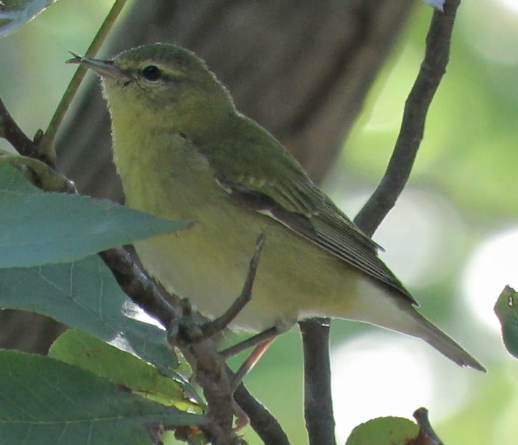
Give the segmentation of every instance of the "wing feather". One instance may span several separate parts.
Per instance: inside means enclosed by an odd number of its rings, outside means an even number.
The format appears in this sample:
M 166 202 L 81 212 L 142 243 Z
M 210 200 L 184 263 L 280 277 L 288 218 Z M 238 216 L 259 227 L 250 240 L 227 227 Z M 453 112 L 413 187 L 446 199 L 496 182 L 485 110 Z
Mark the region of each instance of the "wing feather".
M 281 184 L 271 185 L 265 190 L 270 193 L 264 193 L 264 188 L 258 190 L 248 186 L 256 181 L 249 181 L 244 176 L 239 184 L 224 179 L 220 177 L 218 183 L 229 193 L 230 197 L 240 204 L 270 217 L 351 265 L 397 290 L 414 304 L 418 304 L 394 275 L 378 257 L 377 253 L 379 246 L 367 236 L 361 232 L 347 216 L 337 208 L 327 196 L 311 183 L 311 188 L 308 192 Z M 289 210 L 272 196 L 284 196 L 280 201 L 292 203 L 292 208 L 302 208 L 307 209 L 305 213 Z

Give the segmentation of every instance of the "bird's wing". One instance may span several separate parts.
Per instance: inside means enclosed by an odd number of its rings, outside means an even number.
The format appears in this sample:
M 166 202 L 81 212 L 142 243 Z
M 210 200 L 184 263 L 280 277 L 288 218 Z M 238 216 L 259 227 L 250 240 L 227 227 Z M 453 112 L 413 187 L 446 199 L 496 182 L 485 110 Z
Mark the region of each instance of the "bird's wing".
M 234 157 L 241 157 L 240 161 L 213 156 L 214 150 L 204 150 L 208 156 L 217 183 L 228 193 L 230 198 L 238 204 L 270 217 L 351 265 L 398 291 L 413 304 L 418 304 L 389 269 L 377 256 L 379 246 L 359 229 L 307 176 L 303 169 L 287 151 L 271 136 L 265 132 L 267 136 L 252 140 L 247 144 L 242 141 L 232 141 L 237 145 L 235 150 L 224 151 Z

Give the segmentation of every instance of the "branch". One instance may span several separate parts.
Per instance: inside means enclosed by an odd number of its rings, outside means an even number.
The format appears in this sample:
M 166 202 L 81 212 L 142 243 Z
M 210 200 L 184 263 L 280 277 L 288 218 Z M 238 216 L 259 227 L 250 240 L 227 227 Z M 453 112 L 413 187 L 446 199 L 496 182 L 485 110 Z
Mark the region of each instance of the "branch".
M 330 319 L 312 319 L 299 323 L 303 340 L 304 356 L 304 414 L 310 445 L 335 445 L 335 426 L 331 388 L 331 379 L 329 345 Z
M 22 155 L 30 157 L 46 162 L 46 160 L 40 158 L 36 144 L 29 138 L 25 134 L 16 123 L 9 113 L 2 100 L 0 98 L 0 137 L 4 138 Z
M 159 321 L 165 328 L 169 326 L 176 320 L 181 319 L 181 312 L 167 301 L 164 297 L 161 290 L 135 263 L 131 255 L 123 248 L 114 248 L 98 254 L 112 272 L 121 288 L 132 300 L 136 304 L 143 309 L 146 313 Z
M 250 424 L 264 443 L 268 445 L 290 445 L 288 438 L 280 425 L 273 415 L 258 401 L 250 394 L 243 384 L 239 385 L 234 394 L 235 401 L 248 416 L 250 420 Z
M 213 342 L 209 339 L 195 344 L 176 341 L 173 345 L 178 347 L 191 365 L 196 376 L 196 380 L 202 388 L 208 405 L 207 416 L 209 421 L 206 427 L 207 432 L 216 445 L 235 445 L 239 444 L 239 438 L 232 429 L 232 422 L 234 414 L 234 408 L 231 387 L 227 374 L 222 364 Z M 123 248 L 107 250 L 99 254 L 112 271 L 117 281 L 126 294 L 149 315 L 156 319 L 170 331 L 172 326 L 178 326 L 181 321 L 186 324 L 186 315 L 193 327 L 197 327 L 197 323 L 189 313 L 185 314 L 167 302 L 153 281 L 138 268 L 128 253 Z
M 240 443 L 240 439 L 232 429 L 232 420 L 235 413 L 231 379 L 232 373 L 227 371 L 213 342 L 209 339 L 200 342 L 197 336 L 187 332 L 186 338 L 193 337 L 194 342 L 182 342 L 181 330 L 194 331 L 199 330 L 199 325 L 188 310 L 184 313 L 168 303 L 155 284 L 134 263 L 130 255 L 122 248 L 99 253 L 101 257 L 112 271 L 121 287 L 130 298 L 150 315 L 158 320 L 170 331 L 172 326 L 179 329 L 175 344 L 182 352 L 192 367 L 198 384 L 203 388 L 208 407 L 207 416 L 209 420 L 207 431 L 216 445 L 231 445 Z M 240 385 L 234 397 L 249 418 L 253 427 L 266 444 L 289 445 L 286 435 L 274 417 Z M 249 293 L 264 237 L 260 236 L 258 241 L 244 287 Z M 231 307 L 230 312 L 234 313 L 235 308 Z
M 444 12 L 434 11 L 426 42 L 425 56 L 413 87 L 406 102 L 401 128 L 393 153 L 384 176 L 378 187 L 354 220 L 357 226 L 365 233 L 371 236 L 396 202 L 407 182 L 424 133 L 425 122 L 429 107 L 446 69 L 449 58 L 449 49 L 456 12 L 461 0 L 445 0 Z M 303 338 L 304 346 L 305 386 L 305 416 L 310 445 L 335 445 L 334 423 L 331 392 L 328 329 L 325 319 L 307 321 L 299 323 Z
M 358 214 L 354 221 L 363 232 L 371 236 L 394 205 L 406 185 L 424 133 L 425 122 L 429 107 L 448 65 L 451 38 L 456 12 L 461 0 L 446 0 L 444 7 L 444 12 L 434 11 L 429 31 L 426 40 L 425 56 L 416 80 L 406 102 L 401 128 L 393 153 L 384 176 L 376 190 Z

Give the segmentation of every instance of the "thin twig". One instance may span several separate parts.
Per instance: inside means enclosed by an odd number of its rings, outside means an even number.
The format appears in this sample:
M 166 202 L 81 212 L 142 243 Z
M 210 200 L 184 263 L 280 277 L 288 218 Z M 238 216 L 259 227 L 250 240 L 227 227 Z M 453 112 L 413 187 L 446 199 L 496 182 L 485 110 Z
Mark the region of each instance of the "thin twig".
M 36 144 L 29 138 L 25 134 L 16 123 L 11 116 L 2 100 L 0 98 L 0 137 L 4 138 L 17 150 L 19 154 L 37 159 L 46 163 L 49 164 L 48 160 L 43 159 L 39 156 Z
M 56 157 L 55 150 L 55 142 L 57 133 L 66 113 L 72 102 L 87 71 L 86 66 L 80 65 L 77 69 L 69 84 L 56 109 L 47 129 L 38 145 L 38 148 L 44 156 L 50 159 L 54 162 Z M 112 28 L 128 0 L 116 0 L 111 9 L 93 40 L 85 55 L 88 57 L 94 57 L 97 53 L 107 37 L 109 32 Z
M 456 12 L 461 0 L 447 0 L 444 6 L 444 12 L 434 11 L 429 31 L 426 40 L 425 56 L 416 80 L 406 102 L 400 132 L 391 158 L 384 176 L 376 190 L 355 218 L 355 223 L 367 234 L 371 236 L 394 205 L 408 181 L 424 132 L 426 118 L 429 107 L 446 69 L 448 63 L 451 38 Z
M 220 332 L 229 326 L 229 325 L 244 308 L 248 304 L 252 297 L 252 290 L 255 279 L 260 257 L 265 239 L 265 234 L 261 233 L 257 239 L 253 255 L 250 261 L 247 276 L 244 285 L 240 294 L 227 311 L 219 317 L 204 324 L 202 327 L 203 338 L 209 338 L 215 334 Z
M 396 202 L 407 182 L 423 135 L 426 116 L 433 97 L 445 72 L 448 61 L 451 36 L 456 12 L 461 0 L 447 0 L 443 12 L 435 11 L 433 15 L 426 41 L 426 49 L 423 62 L 411 92 L 406 102 L 400 133 L 385 175 L 376 190 L 356 217 L 355 222 L 365 233 L 371 236 Z M 304 343 L 305 387 L 305 410 L 306 424 L 310 445 L 335 445 L 328 348 L 328 333 L 324 323 L 317 321 L 300 323 Z

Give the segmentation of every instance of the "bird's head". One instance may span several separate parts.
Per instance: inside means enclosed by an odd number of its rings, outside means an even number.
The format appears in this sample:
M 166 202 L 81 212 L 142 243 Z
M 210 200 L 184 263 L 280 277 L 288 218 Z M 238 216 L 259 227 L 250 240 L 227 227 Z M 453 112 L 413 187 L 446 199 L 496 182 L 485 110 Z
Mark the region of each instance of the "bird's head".
M 196 125 L 210 126 L 210 122 L 235 111 L 231 96 L 225 88 L 208 69 L 205 63 L 193 53 L 183 48 L 168 44 L 157 43 L 138 47 L 122 52 L 112 60 L 101 60 L 77 56 L 69 62 L 82 64 L 96 72 L 102 79 L 104 94 L 108 102 L 113 120 L 124 119 L 126 124 L 147 125 L 151 128 L 164 127 L 183 132 Z

